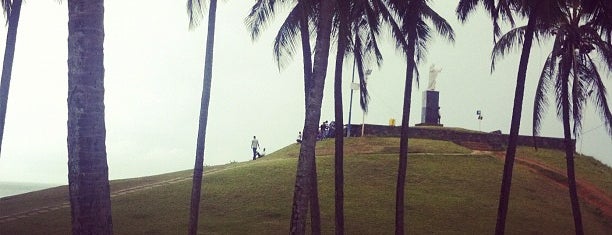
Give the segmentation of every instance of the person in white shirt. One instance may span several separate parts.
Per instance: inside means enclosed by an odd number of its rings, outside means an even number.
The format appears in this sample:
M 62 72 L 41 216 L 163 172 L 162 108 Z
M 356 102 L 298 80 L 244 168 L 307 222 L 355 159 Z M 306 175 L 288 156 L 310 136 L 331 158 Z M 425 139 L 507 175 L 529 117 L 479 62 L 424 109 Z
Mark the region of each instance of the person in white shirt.
M 261 152 L 257 152 L 258 159 L 259 158 L 264 157 L 266 154 L 266 150 L 264 147 L 263 150 Z
M 256 140 L 256 136 L 253 136 L 253 141 L 252 139 L 251 147 L 253 151 L 253 160 L 256 160 L 257 154 L 257 150 L 259 147 L 259 143 L 257 139 Z

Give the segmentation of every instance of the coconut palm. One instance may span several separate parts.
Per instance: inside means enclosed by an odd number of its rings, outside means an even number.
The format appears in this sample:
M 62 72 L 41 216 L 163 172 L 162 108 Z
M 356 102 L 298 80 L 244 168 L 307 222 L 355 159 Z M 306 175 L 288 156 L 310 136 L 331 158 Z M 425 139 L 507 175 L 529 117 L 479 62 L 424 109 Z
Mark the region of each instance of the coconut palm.
M 322 101 L 324 80 L 326 75 L 327 59 L 329 51 L 331 28 L 332 11 L 336 1 L 325 1 L 321 2 L 300 0 L 301 1 L 278 1 L 284 3 L 297 3 L 283 24 L 275 40 L 275 57 L 281 68 L 283 55 L 292 55 L 294 48 L 294 40 L 297 35 L 298 29 L 302 38 L 302 44 L 304 60 L 305 103 L 306 109 L 305 121 L 296 177 L 290 233 L 304 234 L 305 230 L 305 222 L 308 204 L 311 204 L 312 232 L 316 234 L 320 232 L 320 223 L 319 219 L 315 157 L 315 146 Z M 263 0 L 255 3 L 251 12 L 247 18 L 247 26 L 251 29 L 252 37 L 256 37 L 276 8 L 276 1 L 269 1 Z M 310 64 L 309 27 L 309 19 L 317 26 L 314 63 Z M 312 14 L 313 10 L 318 13 Z
M 558 14 L 559 4 L 562 0 L 523 1 L 521 0 L 460 0 L 457 10 L 458 18 L 465 23 L 468 16 L 480 2 L 482 3 L 492 18 L 494 29 L 494 37 L 500 34 L 498 20 L 504 20 L 514 26 L 513 14 L 517 14 L 528 19 L 527 26 L 514 29 L 500 38 L 496 43 L 493 49 L 492 55 L 491 72 L 495 67 L 495 63 L 499 56 L 503 56 L 508 53 L 513 46 L 522 43 L 522 48 L 517 77 L 510 131 L 504 165 L 496 226 L 496 234 L 503 234 L 505 229 L 505 224 L 508 206 L 514 160 L 516 152 L 518 135 L 522 111 L 522 107 L 527 68 L 532 44 L 537 25 L 543 26 L 553 21 Z
M 309 21 L 315 21 L 318 2 L 298 1 L 286 18 L 277 35 L 274 42 L 274 57 L 280 69 L 285 65 L 287 58 L 291 58 L 295 52 L 296 37 L 299 29 L 302 40 L 302 47 L 304 63 L 304 72 L 305 94 L 308 90 L 312 67 L 311 61 Z M 337 52 L 343 55 L 338 57 L 341 65 L 345 55 L 352 53 L 356 58 L 359 70 L 361 84 L 365 84 L 364 79 L 363 66 L 364 60 L 362 50 L 374 52 L 376 58 L 380 60 L 380 54 L 375 41 L 372 35 L 378 33 L 378 25 L 371 28 L 364 26 L 368 22 L 359 15 L 359 23 L 351 24 L 341 23 L 346 30 L 339 30 L 340 25 L 339 16 L 342 11 L 338 10 L 333 11 L 336 13 L 334 29 L 338 38 L 338 48 L 344 48 Z M 260 32 L 277 8 L 276 1 L 269 1 L 261 0 L 256 2 L 246 20 L 253 39 L 257 38 Z M 340 224 L 336 231 L 341 231 L 342 217 L 342 184 L 343 180 L 342 165 L 337 162 L 336 167 L 336 223 Z M 357 9 L 362 9 L 367 6 L 367 1 L 344 1 L 339 3 L 337 7 L 341 5 L 350 6 L 349 10 L 353 13 L 343 15 L 355 18 L 357 14 L 365 14 L 365 12 L 355 13 Z M 313 221 L 312 225 L 316 225 L 318 214 L 318 197 L 311 199 Z M 348 28 L 358 31 L 362 34 L 369 33 L 364 44 L 361 37 L 354 39 L 347 35 Z M 362 95 L 361 103 L 364 108 L 367 101 L 367 89 L 361 89 Z M 336 109 L 342 109 L 341 99 L 335 99 Z M 337 126 L 343 126 L 342 119 L 337 117 L 336 122 Z M 368 9 L 370 13 L 370 18 L 375 16 L 373 9 Z M 336 76 L 339 71 L 341 76 L 341 66 L 337 67 Z M 343 134 L 342 128 L 335 129 Z M 286 4 L 294 2 L 288 1 L 282 1 Z M 335 144 L 342 144 L 342 139 Z M 377 24 L 376 19 L 370 21 Z M 344 37 L 347 41 L 339 39 Z M 335 151 L 337 155 L 341 151 Z M 353 45 L 354 41 L 358 46 Z M 314 190 L 318 187 L 314 185 Z
M 572 139 L 572 133 L 578 138 L 582 125 L 582 117 L 586 103 L 590 99 L 599 112 L 607 129 L 608 134 L 612 136 L 612 116 L 607 101 L 607 94 L 598 69 L 612 69 L 612 46 L 601 37 L 596 28 L 593 15 L 589 14 L 580 4 L 581 1 L 571 1 L 562 6 L 563 17 L 547 31 L 553 32 L 555 38 L 552 50 L 548 57 L 541 73 L 534 102 L 533 131 L 534 136 L 538 134 L 545 109 L 548 103 L 546 95 L 551 92 L 555 94 L 557 106 L 557 114 L 561 119 L 563 123 L 569 193 L 573 215 L 576 234 L 584 234 L 576 185 L 574 162 L 575 145 Z M 593 53 L 597 55 L 604 61 L 597 66 L 592 57 Z
M 298 32 L 300 33 L 303 61 L 303 67 L 304 91 L 305 105 L 309 102 L 309 94 L 312 90 L 312 55 L 310 43 L 311 34 L 310 30 L 311 26 L 310 22 L 314 22 L 318 8 L 318 2 L 309 0 L 295 1 L 284 1 L 258 0 L 253 6 L 251 11 L 245 20 L 247 27 L 251 33 L 251 38 L 254 40 L 258 38 L 261 32 L 265 27 L 270 19 L 273 18 L 275 12 L 278 7 L 277 3 L 290 4 L 295 4 L 281 26 L 274 40 L 274 44 L 273 51 L 275 60 L 280 70 L 286 64 L 287 60 L 291 59 L 295 52 L 295 47 Z M 320 214 L 318 194 L 318 187 L 316 177 L 316 167 L 314 167 L 308 176 L 312 178 L 312 191 L 310 198 L 311 231 L 314 233 L 320 233 Z
M 68 0 L 68 34 L 68 135 L 67 139 L 68 151 L 68 166 L 69 192 L 71 208 L 73 234 L 109 234 L 113 233 L 105 140 L 106 135 L 104 109 L 104 56 L 103 52 L 104 32 L 104 8 L 102 0 L 94 1 L 86 1 Z
M 193 235 L 197 234 L 202 180 L 203 175 L 204 153 L 206 134 L 206 130 L 208 119 L 208 111 L 210 100 L 212 73 L 213 53 L 217 0 L 210 0 L 207 27 L 207 37 L 205 53 L 205 58 L 203 84 L 199 118 L 199 124 L 196 151 L 195 162 L 193 174 L 193 179 L 188 233 Z M 200 0 L 187 0 L 187 6 L 188 14 L 190 19 L 189 24 L 190 28 L 197 26 L 203 14 L 204 1 Z
M 316 173 L 315 156 L 316 135 L 320 118 L 324 83 L 327 71 L 331 32 L 332 26 L 332 15 L 336 0 L 330 0 L 321 2 L 317 19 L 317 33 L 314 51 L 313 69 L 311 82 L 307 96 L 305 121 L 303 131 L 303 140 L 301 144 L 296 176 L 291 220 L 290 233 L 295 234 L 305 234 L 305 222 L 307 211 L 307 207 L 311 194 L 313 194 L 312 187 L 316 182 L 311 182 L 316 179 L 316 175 L 312 176 L 308 174 Z
M 2 73 L 0 81 L 0 151 L 3 138 L 8 99 L 12 70 L 14 56 L 16 43 L 16 39 L 22 1 L 20 0 L 4 0 L 2 3 L 2 7 L 7 21 L 8 27 L 5 48 Z
M 366 63 L 366 55 L 370 53 L 379 65 L 382 57 L 378 48 L 376 37 L 379 33 L 379 15 L 369 0 L 359 0 L 357 1 L 338 1 L 335 17 L 335 27 L 337 42 L 337 47 L 334 78 L 334 85 L 335 131 L 335 215 L 336 234 L 344 234 L 344 184 L 343 163 L 344 129 L 342 95 L 342 76 L 344 60 L 348 55 L 353 55 L 360 82 L 360 103 L 363 110 L 367 112 L 368 93 L 365 84 L 364 62 Z
M 388 5 L 397 12 L 400 18 L 402 37 L 395 33 L 396 41 L 400 46 L 406 57 L 406 74 L 402 120 L 398 173 L 396 192 L 396 212 L 395 223 L 396 227 L 395 234 L 404 234 L 404 209 L 405 181 L 408 157 L 408 133 L 410 113 L 410 106 L 413 83 L 413 78 L 419 79 L 416 65 L 425 57 L 427 41 L 431 36 L 431 28 L 426 22 L 428 21 L 432 23 L 437 33 L 454 43 L 454 32 L 448 22 L 428 6 L 428 0 L 416 0 L 407 2 L 396 0 L 389 0 Z

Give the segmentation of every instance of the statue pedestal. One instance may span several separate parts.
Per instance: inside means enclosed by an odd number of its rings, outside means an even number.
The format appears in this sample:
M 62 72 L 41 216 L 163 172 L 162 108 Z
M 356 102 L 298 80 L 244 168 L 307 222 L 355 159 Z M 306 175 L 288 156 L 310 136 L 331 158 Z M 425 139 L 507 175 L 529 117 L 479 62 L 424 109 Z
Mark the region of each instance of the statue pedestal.
M 421 122 L 415 126 L 444 126 L 440 123 L 439 102 L 439 91 L 427 90 L 423 92 L 423 98 L 421 118 Z

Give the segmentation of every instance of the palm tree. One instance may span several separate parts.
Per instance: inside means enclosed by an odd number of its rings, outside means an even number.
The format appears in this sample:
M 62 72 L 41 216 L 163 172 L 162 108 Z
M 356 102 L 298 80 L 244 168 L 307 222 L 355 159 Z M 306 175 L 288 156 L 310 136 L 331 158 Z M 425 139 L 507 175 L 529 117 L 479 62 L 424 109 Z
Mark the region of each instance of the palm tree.
M 449 41 L 454 42 L 454 32 L 448 22 L 427 5 L 428 0 L 417 0 L 406 3 L 398 0 L 389 0 L 389 7 L 397 11 L 402 22 L 401 27 L 402 37 L 396 33 L 396 41 L 404 51 L 407 60 L 406 69 L 406 75 L 402 121 L 398 172 L 398 176 L 396 190 L 396 212 L 395 223 L 396 227 L 395 234 L 404 234 L 404 209 L 405 181 L 408 157 L 408 137 L 412 84 L 415 73 L 418 83 L 418 72 L 415 65 L 425 56 L 427 41 L 430 37 L 431 28 L 427 25 L 426 20 L 429 20 L 433 24 L 436 31 L 442 36 L 448 39 Z
M 504 165 L 495 234 L 504 234 L 509 198 L 514 160 L 516 152 L 518 135 L 522 111 L 522 107 L 527 68 L 531 47 L 536 29 L 539 24 L 541 27 L 554 20 L 556 15 L 558 15 L 558 5 L 561 0 L 524 1 L 520 0 L 461 0 L 457 8 L 457 14 L 459 19 L 463 22 L 467 21 L 467 17 L 479 3 L 482 3 L 492 18 L 494 27 L 494 39 L 500 34 L 498 23 L 499 19 L 506 20 L 514 27 L 513 14 L 518 14 L 528 18 L 527 26 L 514 29 L 503 36 L 495 43 L 492 54 L 491 72 L 495 67 L 495 63 L 498 56 L 503 56 L 509 52 L 512 47 L 519 43 L 523 43 L 517 77 L 510 131 Z
M 316 175 L 311 175 L 316 172 L 315 151 L 317 130 L 320 119 L 324 83 L 327 71 L 331 32 L 332 26 L 332 15 L 336 0 L 321 1 L 317 21 L 317 34 L 315 44 L 312 78 L 307 97 L 305 120 L 303 131 L 303 140 L 300 149 L 296 177 L 292 210 L 290 233 L 295 234 L 305 234 L 305 222 L 307 211 L 307 207 L 311 194 L 317 193 L 312 190 L 316 183 Z M 321 231 L 311 231 L 317 234 Z
M 69 187 L 72 221 L 72 234 L 109 234 L 113 233 L 105 140 L 106 135 L 104 109 L 104 56 L 103 52 L 104 32 L 104 8 L 102 0 L 94 1 L 86 1 L 68 0 L 69 15 L 68 28 L 68 131 L 67 143 L 68 147 Z
M 304 71 L 303 72 L 304 86 L 304 94 L 305 104 L 308 104 L 310 93 L 312 90 L 312 55 L 310 43 L 310 22 L 314 22 L 319 3 L 308 0 L 303 0 L 299 1 L 280 1 L 281 3 L 288 4 L 296 2 L 294 6 L 284 21 L 277 34 L 274 40 L 274 58 L 280 70 L 285 64 L 286 60 L 291 58 L 295 52 L 295 46 L 297 33 L 300 32 Z M 245 20 L 253 40 L 257 39 L 269 20 L 272 18 L 278 6 L 277 1 L 269 0 L 258 0 L 253 6 L 251 11 Z M 312 179 L 310 199 L 311 231 L 316 234 L 320 232 L 320 216 L 316 167 L 313 167 L 309 175 Z
M 285 65 L 286 58 L 291 58 L 294 52 L 298 29 L 300 33 L 304 64 L 304 72 L 305 102 L 308 102 L 308 95 L 311 85 L 312 64 L 311 59 L 309 21 L 315 21 L 316 11 L 318 11 L 318 2 L 304 1 L 297 1 L 297 3 L 292 9 L 283 23 L 274 41 L 274 57 L 280 69 Z M 277 7 L 277 1 L 259 0 L 255 4 L 246 20 L 247 25 L 251 32 L 252 39 L 256 39 L 268 20 L 271 18 Z M 360 78 L 363 82 L 365 76 L 363 70 L 362 46 L 369 51 L 374 51 L 378 60 L 380 58 L 375 39 L 370 35 L 367 39 L 367 45 L 361 45 L 359 37 L 355 39 L 357 46 L 350 44 L 351 39 L 346 39 L 350 42 L 339 41 L 339 48 L 344 48 L 338 52 L 343 54 L 337 58 L 344 59 L 345 54 L 352 51 L 359 64 Z M 336 164 L 336 223 L 342 224 L 342 197 L 343 193 L 342 187 L 343 177 L 341 164 Z M 320 231 L 318 201 L 317 185 L 314 183 L 311 203 L 312 231 Z M 353 24 L 350 30 L 361 31 L 371 31 L 368 33 L 375 34 L 379 32 L 377 28 L 368 28 L 364 27 L 365 22 L 361 19 L 359 24 Z M 346 4 L 350 4 L 352 11 L 360 7 L 363 8 L 367 1 L 361 1 L 358 3 L 350 3 L 349 0 L 337 5 Z M 365 89 L 361 89 L 362 93 L 362 107 L 364 107 L 367 94 Z M 336 10 L 336 20 L 335 29 L 339 27 L 338 17 L 340 11 Z M 337 126 L 343 126 L 341 118 L 336 118 L 336 122 Z M 337 226 L 336 232 L 342 231 L 342 225 Z M 336 99 L 336 105 L 340 102 L 340 111 L 341 109 L 341 99 Z M 374 16 L 373 9 L 368 9 L 370 12 L 370 16 Z M 356 13 L 350 13 L 351 17 L 356 17 Z M 337 67 L 336 73 L 341 70 L 341 67 Z M 342 35 L 349 38 L 343 30 Z M 292 1 L 281 1 L 286 4 Z M 342 133 L 342 129 L 335 129 Z M 316 176 L 316 171 L 311 174 Z M 342 139 L 336 143 L 342 143 Z M 358 14 L 365 14 L 363 11 Z
M 20 0 L 4 0 L 2 3 L 2 7 L 7 18 L 8 27 L 5 48 L 2 73 L 0 81 L 0 150 L 2 144 L 7 106 L 12 70 L 14 56 L 16 43 L 16 39 L 22 1 Z
M 199 118 L 199 124 L 196 150 L 191 199 L 190 214 L 188 234 L 193 235 L 197 234 L 202 180 L 203 175 L 204 153 L 206 134 L 206 130 L 208 118 L 208 111 L 210 100 L 212 73 L 213 53 L 217 0 L 210 0 L 208 19 L 207 37 L 205 53 L 204 75 Z M 204 5 L 203 1 L 199 0 L 187 0 L 187 6 L 188 14 L 190 19 L 189 24 L 191 28 L 195 27 L 199 23 L 199 19 L 203 14 L 202 10 Z
M 563 124 L 569 192 L 576 234 L 584 234 L 576 185 L 574 162 L 575 145 L 572 139 L 572 133 L 578 138 L 582 125 L 582 117 L 587 100 L 591 98 L 599 112 L 608 131 L 608 134 L 612 136 L 612 116 L 607 102 L 606 91 L 596 65 L 590 55 L 593 51 L 604 59 L 603 68 L 612 69 L 612 46 L 604 40 L 598 32 L 592 15 L 585 11 L 578 0 L 562 6 L 563 17 L 550 29 L 545 29 L 556 35 L 552 50 L 547 59 L 540 77 L 534 102 L 533 131 L 534 136 L 538 134 L 547 101 L 546 96 L 551 90 L 556 96 L 557 110 Z
M 339 1 L 337 6 L 336 15 L 337 49 L 335 66 L 334 83 L 335 131 L 335 216 L 336 234 L 344 234 L 344 197 L 343 150 L 344 142 L 342 92 L 342 77 L 344 58 L 352 53 L 357 66 L 361 86 L 360 93 L 360 103 L 363 110 L 367 112 L 368 93 L 365 85 L 364 62 L 366 53 L 373 53 L 379 65 L 382 58 L 378 49 L 376 38 L 379 32 L 379 17 L 369 0 L 362 0 L 360 1 Z

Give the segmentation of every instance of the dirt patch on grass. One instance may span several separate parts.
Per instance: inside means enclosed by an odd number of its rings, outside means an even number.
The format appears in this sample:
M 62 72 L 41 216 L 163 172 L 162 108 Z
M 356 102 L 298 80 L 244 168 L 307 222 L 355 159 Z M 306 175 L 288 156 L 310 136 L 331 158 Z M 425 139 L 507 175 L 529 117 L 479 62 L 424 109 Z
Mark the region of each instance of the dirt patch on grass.
M 577 188 L 579 197 L 600 212 L 602 216 L 608 221 L 612 221 L 612 199 L 609 195 L 593 184 L 583 179 L 576 179 Z M 520 157 L 515 157 L 515 162 L 520 165 L 527 167 L 532 172 L 538 174 L 547 178 L 554 182 L 558 185 L 568 190 L 567 176 L 564 170 L 554 167 L 545 164 L 534 160 Z M 493 155 L 497 158 L 503 160 L 505 159 L 505 152 L 499 152 L 493 152 Z

